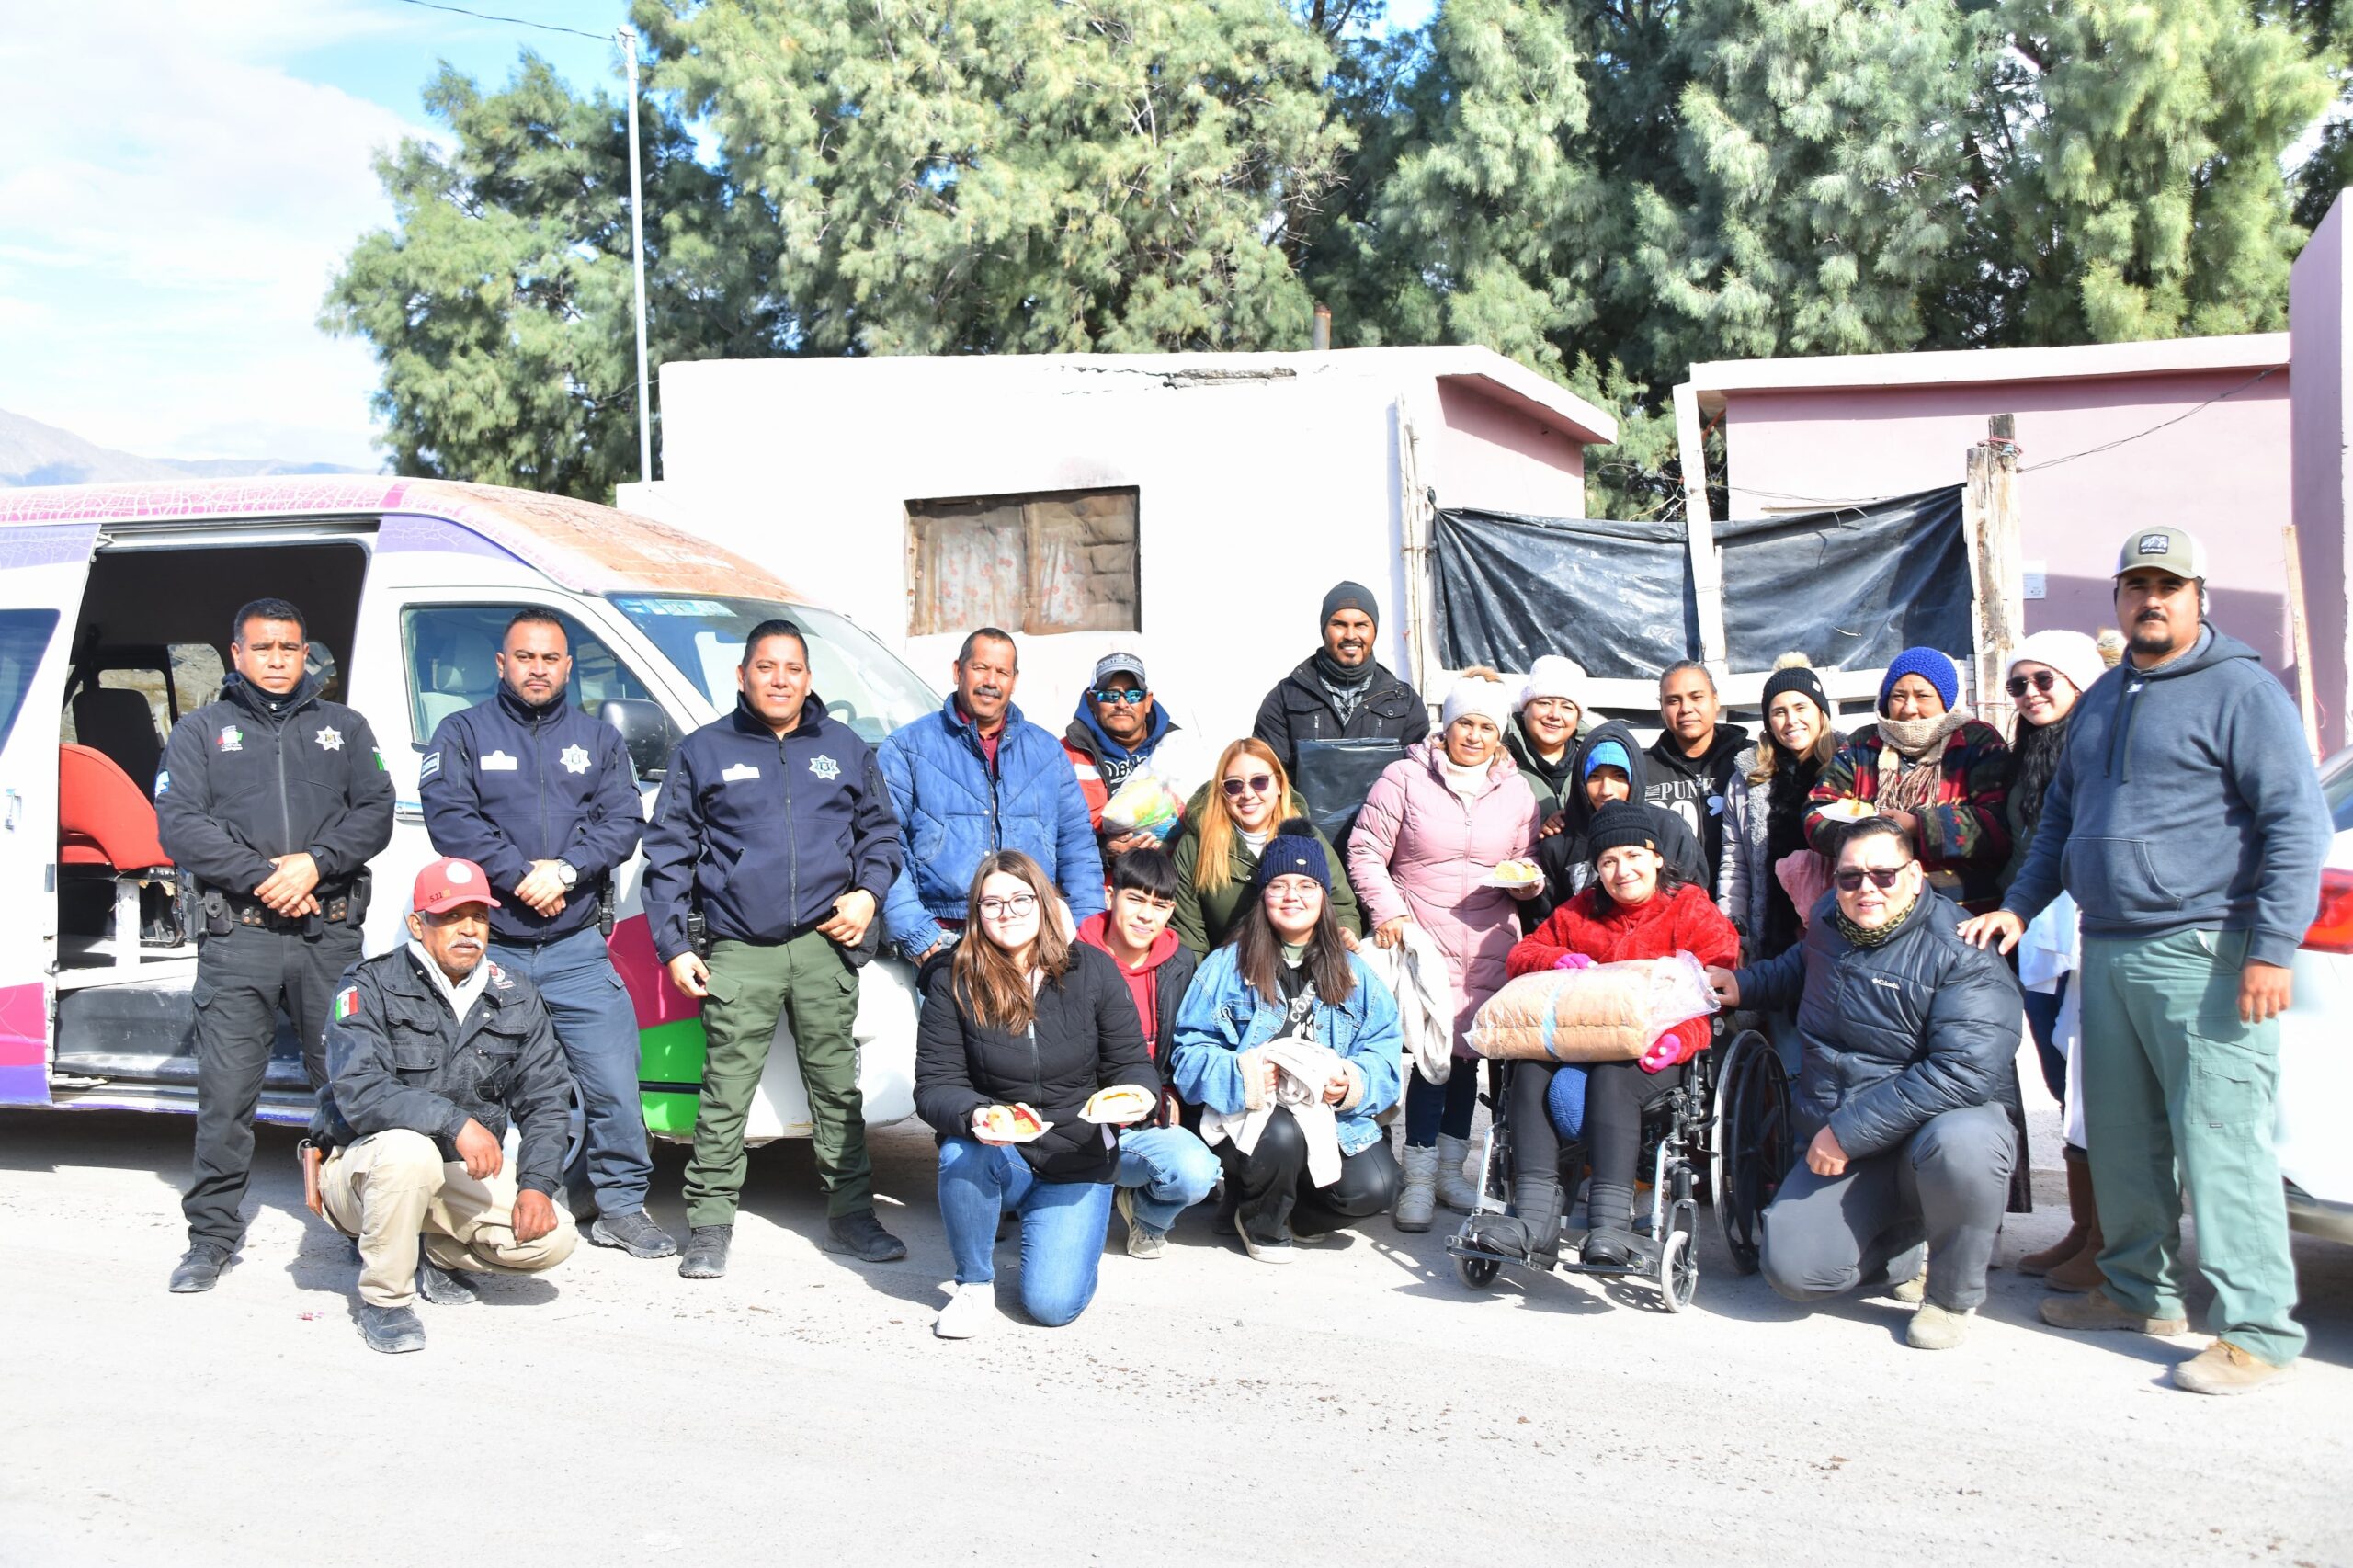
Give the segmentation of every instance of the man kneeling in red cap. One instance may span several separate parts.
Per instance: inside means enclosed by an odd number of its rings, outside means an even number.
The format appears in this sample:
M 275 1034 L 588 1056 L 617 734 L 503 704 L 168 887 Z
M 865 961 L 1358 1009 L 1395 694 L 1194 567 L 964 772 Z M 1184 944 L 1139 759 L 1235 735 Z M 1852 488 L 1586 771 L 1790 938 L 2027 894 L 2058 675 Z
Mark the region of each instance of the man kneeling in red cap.
M 577 1242 L 573 1219 L 551 1199 L 562 1176 L 574 1085 L 545 1006 L 530 984 L 485 960 L 493 898 L 486 874 L 472 861 L 443 858 L 418 873 L 405 947 L 355 964 L 342 976 L 324 1040 L 329 1077 L 312 1131 L 327 1153 L 318 1179 L 325 1219 L 359 1245 L 359 1330 L 371 1349 L 391 1353 L 422 1349 L 426 1336 L 410 1303 L 418 1292 L 436 1304 L 463 1304 L 476 1298 L 462 1271 L 539 1273 L 563 1261 Z M 517 1159 L 506 1162 L 502 1143 L 510 1114 L 520 1128 Z

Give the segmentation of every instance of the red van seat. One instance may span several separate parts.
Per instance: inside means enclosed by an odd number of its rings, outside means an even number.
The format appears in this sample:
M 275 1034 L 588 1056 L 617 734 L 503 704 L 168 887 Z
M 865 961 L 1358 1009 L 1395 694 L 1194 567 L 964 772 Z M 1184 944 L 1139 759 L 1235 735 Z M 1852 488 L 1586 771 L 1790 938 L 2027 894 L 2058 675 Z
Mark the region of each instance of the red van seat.
M 143 791 L 110 756 L 90 746 L 65 743 L 60 745 L 60 859 L 62 864 L 108 866 L 125 872 L 168 867 L 173 863 L 159 843 L 156 811 Z

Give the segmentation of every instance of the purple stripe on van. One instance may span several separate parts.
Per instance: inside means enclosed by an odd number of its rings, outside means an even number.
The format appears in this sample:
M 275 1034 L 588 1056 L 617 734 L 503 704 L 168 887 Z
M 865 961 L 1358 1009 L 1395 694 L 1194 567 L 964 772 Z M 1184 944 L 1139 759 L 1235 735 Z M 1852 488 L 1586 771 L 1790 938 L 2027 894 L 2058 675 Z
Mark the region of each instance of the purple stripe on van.
M 0 571 L 86 562 L 91 555 L 97 528 L 96 522 L 69 522 L 0 529 Z
M 23 1105 L 44 1106 L 51 1104 L 45 1065 L 19 1067 L 0 1067 L 0 1105 Z
M 47 1002 L 43 985 L 37 982 L 0 989 L 0 1070 L 25 1068 L 40 1070 L 46 1067 Z
M 395 513 L 383 517 L 377 536 L 376 550 L 379 554 L 426 551 L 483 556 L 506 561 L 518 560 L 513 553 L 467 528 L 437 517 Z

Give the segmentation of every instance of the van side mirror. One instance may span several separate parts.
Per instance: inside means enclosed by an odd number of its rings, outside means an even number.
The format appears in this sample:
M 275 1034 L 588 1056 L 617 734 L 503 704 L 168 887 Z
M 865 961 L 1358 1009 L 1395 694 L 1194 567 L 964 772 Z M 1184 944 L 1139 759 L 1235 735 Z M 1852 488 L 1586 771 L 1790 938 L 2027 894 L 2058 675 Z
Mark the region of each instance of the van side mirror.
M 629 752 L 636 772 L 642 780 L 657 780 L 665 777 L 668 757 L 679 739 L 666 713 L 657 702 L 642 699 L 608 698 L 600 704 L 600 717 L 620 735 Z

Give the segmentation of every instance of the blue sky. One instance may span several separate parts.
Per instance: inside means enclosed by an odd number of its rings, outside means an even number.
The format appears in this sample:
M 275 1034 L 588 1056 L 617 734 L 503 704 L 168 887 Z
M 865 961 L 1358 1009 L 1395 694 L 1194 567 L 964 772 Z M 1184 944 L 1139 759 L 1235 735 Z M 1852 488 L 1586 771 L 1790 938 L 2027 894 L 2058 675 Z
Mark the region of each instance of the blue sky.
M 10 82 L 9 135 L 0 138 L 0 407 L 116 448 L 166 457 L 264 457 L 378 466 L 368 400 L 377 370 L 364 344 L 328 337 L 314 325 L 320 299 L 352 240 L 392 218 L 370 166 L 374 153 L 407 136 L 431 136 L 418 92 L 442 59 L 487 84 L 504 81 L 523 48 L 536 50 L 576 85 L 620 83 L 620 55 L 612 43 L 469 17 L 394 0 L 212 0 L 200 9 L 175 0 L 54 1 L 23 8 L 0 33 L 0 78 Z M 463 0 L 469 7 L 606 35 L 627 15 L 626 0 Z M 1418 22 L 1434 0 L 1392 0 L 1392 27 Z

